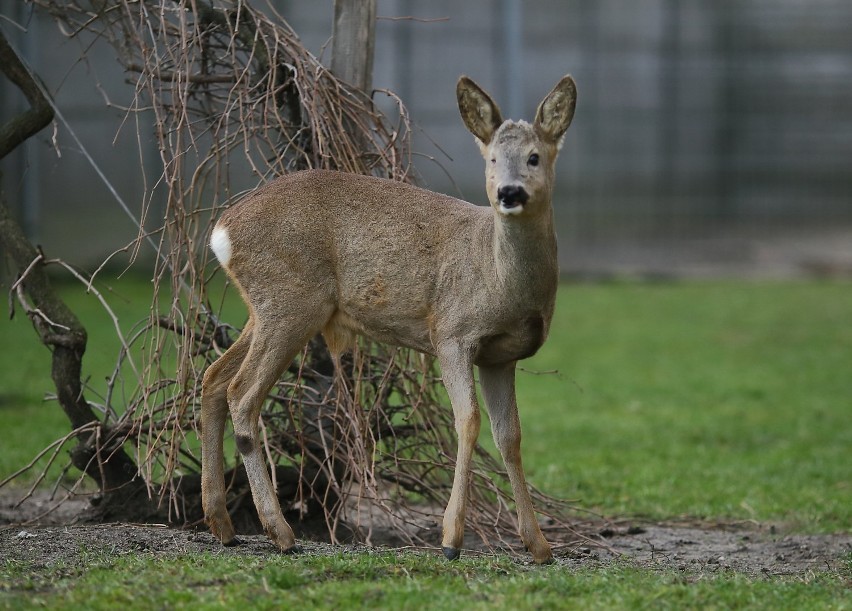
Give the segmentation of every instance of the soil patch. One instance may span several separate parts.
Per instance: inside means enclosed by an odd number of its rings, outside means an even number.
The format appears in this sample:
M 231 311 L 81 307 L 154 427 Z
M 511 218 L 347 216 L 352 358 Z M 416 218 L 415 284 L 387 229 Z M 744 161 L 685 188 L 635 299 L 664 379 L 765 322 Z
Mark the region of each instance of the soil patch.
M 852 549 L 852 535 L 846 534 L 807 535 L 784 533 L 774 526 L 752 523 L 720 523 L 712 524 L 697 522 L 693 523 L 671 523 L 635 524 L 615 531 L 604 529 L 603 533 L 612 550 L 639 565 L 702 573 L 724 571 L 730 571 L 752 575 L 795 575 L 804 576 L 820 572 L 849 572 Z M 589 549 L 589 554 L 598 556 L 604 561 L 612 561 L 617 555 L 610 551 Z
M 786 534 L 771 526 L 748 523 L 646 523 L 635 521 L 618 525 L 602 524 L 595 536 L 600 542 L 556 549 L 557 564 L 572 568 L 604 566 L 618 562 L 628 562 L 640 567 L 673 570 L 693 574 L 733 572 L 756 576 L 806 576 L 821 572 L 849 574 L 852 557 L 852 534 L 812 535 Z M 241 535 L 242 545 L 224 548 L 209 533 L 198 530 L 177 529 L 158 525 L 114 524 L 73 524 L 89 503 L 84 499 L 71 500 L 35 523 L 25 523 L 52 506 L 46 494 L 38 494 L 19 507 L 13 507 L 18 498 L 0 490 L 0 558 L 18 560 L 36 565 L 79 564 L 83 555 L 144 553 L 159 557 L 181 554 L 206 553 L 241 556 L 275 556 L 276 550 L 263 535 Z M 362 545 L 333 545 L 321 542 L 301 541 L 304 554 L 358 553 L 386 549 Z M 506 550 L 523 563 L 532 562 L 522 549 Z M 485 550 L 473 550 L 466 553 L 493 553 Z

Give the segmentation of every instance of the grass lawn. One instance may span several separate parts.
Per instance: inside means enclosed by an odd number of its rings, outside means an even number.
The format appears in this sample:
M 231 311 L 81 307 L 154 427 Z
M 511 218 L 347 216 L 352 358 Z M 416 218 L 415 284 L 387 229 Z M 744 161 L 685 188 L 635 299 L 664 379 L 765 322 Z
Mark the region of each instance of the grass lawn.
M 574 499 L 604 515 L 668 519 L 684 516 L 774 522 L 794 531 L 810 533 L 849 531 L 852 516 L 852 284 L 807 282 L 567 285 L 562 288 L 548 344 L 523 366 L 532 371 L 558 370 L 557 374 L 518 373 L 518 391 L 524 435 L 524 460 L 530 481 L 547 493 Z M 101 608 L 253 605 L 258 608 L 368 606 L 380 608 L 455 607 L 461 604 L 475 608 L 533 607 L 616 608 L 851 608 L 852 557 L 843 576 L 816 573 L 796 579 L 756 579 L 728 573 L 692 581 L 676 574 L 615 565 L 602 569 L 529 568 L 502 557 L 467 558 L 452 564 L 408 553 L 350 554 L 328 557 L 234 559 L 209 555 L 151 559 L 142 552 L 116 558 L 93 553 L 86 567 L 44 566 L 40 578 L 13 558 L 0 559 L 0 607 L 23 604 Z M 19 315 L 11 323 L 4 316 L 0 328 L 6 349 L 0 353 L 0 424 L 4 432 L 0 479 L 30 459 L 37 450 L 68 430 L 58 406 L 41 399 L 50 389 L 48 352 L 39 345 L 27 320 Z M 109 320 L 99 312 L 96 301 L 70 285 L 62 290 L 91 333 L 86 369 L 95 383 L 109 373 L 116 351 Z M 128 327 L 147 311 L 149 285 L 136 281 L 117 282 L 115 309 Z M 487 423 L 481 440 L 490 445 Z
M 40 342 L 26 315 L 17 306 L 14 318 L 10 321 L 5 304 L 0 321 L 0 333 L 5 349 L 0 350 L 0 422 L 7 438 L 0 460 L 0 481 L 29 462 L 38 451 L 70 431 L 68 421 L 58 404 L 48 398 L 55 393 L 51 378 L 51 354 Z M 97 403 L 107 387 L 106 378 L 111 374 L 116 362 L 120 345 L 113 323 L 94 295 L 86 292 L 84 285 L 74 282 L 60 283 L 56 284 L 69 307 L 80 318 L 88 333 L 88 345 L 83 364 L 83 374 L 95 394 L 88 397 Z M 152 291 L 150 282 L 136 278 L 107 282 L 97 282 L 96 287 L 107 299 L 125 333 L 146 316 L 150 305 Z
M 561 293 L 550 339 L 537 356 L 523 366 L 543 371 L 557 369 L 560 375 L 519 374 L 525 460 L 533 482 L 550 493 L 579 500 L 607 515 L 624 514 L 663 518 L 681 515 L 778 521 L 806 532 L 849 530 L 852 521 L 852 285 L 805 283 L 706 283 L 672 285 L 566 286 Z
M 753 580 L 733 573 L 698 579 L 617 565 L 600 569 L 569 570 L 556 566 L 530 568 L 503 557 L 465 558 L 451 564 L 440 558 L 405 552 L 364 553 L 309 557 L 225 558 L 211 554 L 181 555 L 166 559 L 146 557 L 144 553 L 120 557 L 90 554 L 85 568 L 74 566 L 51 567 L 43 577 L 27 581 L 6 598 L 9 608 L 26 607 L 106 609 L 246 608 L 255 609 L 483 609 L 746 609 L 789 610 L 847 608 L 851 602 L 841 578 L 817 575 L 798 580 Z M 0 563 L 0 607 L 4 602 L 3 585 L 30 573 L 8 561 L 5 572 Z

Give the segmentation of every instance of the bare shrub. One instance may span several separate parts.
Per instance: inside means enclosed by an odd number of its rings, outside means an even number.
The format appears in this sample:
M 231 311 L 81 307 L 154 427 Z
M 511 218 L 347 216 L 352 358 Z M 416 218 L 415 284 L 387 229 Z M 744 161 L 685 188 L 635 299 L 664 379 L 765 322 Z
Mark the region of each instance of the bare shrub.
M 109 444 L 128 447 L 147 490 L 171 522 L 184 523 L 199 521 L 198 476 L 200 465 L 197 437 L 202 372 L 236 339 L 241 321 L 225 321 L 221 310 L 229 288 L 206 248 L 210 230 L 222 207 L 239 197 L 239 190 L 300 169 L 325 168 L 412 181 L 411 126 L 403 103 L 390 91 L 376 90 L 371 97 L 342 83 L 302 46 L 297 36 L 270 6 L 263 12 L 243 2 L 144 0 L 34 0 L 35 4 L 51 13 L 69 37 L 94 35 L 112 44 L 135 92 L 125 123 L 132 125 L 136 116 L 151 115 L 163 172 L 145 194 L 138 237 L 125 249 L 134 257 L 149 243 L 156 249 L 151 316 L 128 335 L 100 409 Z M 321 516 L 333 541 L 350 535 L 371 540 L 379 527 L 408 542 L 420 543 L 447 501 L 456 446 L 452 413 L 441 397 L 432 360 L 410 351 L 361 342 L 336 371 L 321 338 L 315 338 L 280 380 L 261 412 L 265 452 L 284 507 L 305 517 Z M 477 447 L 468 526 L 486 544 L 515 541 L 516 526 L 504 474 L 488 452 Z M 534 492 L 537 505 L 550 522 L 549 535 L 566 545 L 580 538 L 567 524 L 565 503 Z M 228 473 L 232 510 L 252 507 L 236 451 Z M 165 217 L 159 227 L 150 207 L 156 189 L 164 189 Z M 376 96 L 385 97 L 382 107 L 396 109 L 392 117 L 377 110 Z M 137 126 L 139 139 L 151 136 Z

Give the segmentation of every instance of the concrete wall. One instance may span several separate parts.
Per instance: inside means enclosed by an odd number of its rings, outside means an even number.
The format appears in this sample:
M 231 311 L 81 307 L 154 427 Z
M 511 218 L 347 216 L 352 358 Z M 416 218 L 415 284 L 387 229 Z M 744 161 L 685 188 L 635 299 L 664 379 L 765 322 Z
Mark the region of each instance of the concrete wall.
M 681 239 L 750 225 L 794 227 L 803 224 L 834 224 L 852 221 L 852 39 L 845 24 L 852 22 L 852 4 L 843 0 L 751 0 L 747 2 L 702 2 L 698 0 L 431 0 L 379 0 L 374 86 L 397 91 L 407 103 L 416 126 L 417 168 L 426 186 L 482 203 L 483 163 L 455 108 L 454 87 L 459 74 L 467 73 L 495 96 L 507 116 L 531 118 L 540 99 L 564 73 L 573 73 L 580 89 L 577 114 L 560 158 L 556 205 L 561 237 L 573 244 L 630 235 L 659 240 Z M 44 79 L 74 131 L 132 210 L 139 210 L 144 191 L 143 165 L 155 176 L 158 158 L 152 141 L 135 144 L 136 118 L 118 109 L 133 96 L 108 47 L 96 47 L 86 63 L 77 61 L 88 40 L 67 41 L 47 17 L 31 14 L 25 3 L 2 3 L 1 12 L 29 28 L 24 34 L 0 19 L 0 26 Z M 87 265 L 132 238 L 134 229 L 64 127 L 57 132 L 58 158 L 48 130 L 2 166 L 6 191 L 33 235 L 56 254 Z M 331 36 L 332 0 L 302 1 L 274 2 L 311 50 L 321 56 Z M 21 98 L 8 83 L 1 82 L 0 110 L 4 118 L 23 106 Z M 443 21 L 382 20 L 403 16 Z M 117 106 L 105 108 L 104 94 Z

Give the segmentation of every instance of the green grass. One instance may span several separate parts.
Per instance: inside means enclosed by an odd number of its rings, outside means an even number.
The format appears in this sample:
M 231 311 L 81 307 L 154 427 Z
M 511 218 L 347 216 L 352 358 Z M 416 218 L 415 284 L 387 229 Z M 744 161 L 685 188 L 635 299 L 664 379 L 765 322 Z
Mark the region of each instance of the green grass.
M 231 558 L 209 554 L 160 558 L 138 554 L 116 557 L 93 555 L 84 566 L 41 566 L 37 578 L 31 578 L 32 568 L 10 561 L 0 565 L 0 604 L 9 608 L 37 607 L 102 609 L 203 608 L 233 608 L 245 604 L 252 609 L 332 609 L 336 608 L 413 609 L 526 609 L 543 608 L 612 609 L 639 608 L 668 609 L 841 609 L 852 604 L 852 597 L 842 577 L 815 574 L 805 578 L 751 579 L 731 573 L 697 577 L 671 571 L 655 572 L 619 565 L 571 570 L 555 566 L 530 568 L 502 557 L 469 558 L 451 564 L 437 557 L 411 553 L 366 553 L 325 556 Z
M 530 481 L 549 494 L 578 499 L 581 505 L 604 514 L 668 519 L 683 516 L 777 522 L 802 533 L 848 531 L 852 522 L 852 284 L 810 282 L 567 285 L 562 288 L 548 343 L 524 368 L 559 374 L 518 373 L 518 391 L 524 435 L 523 456 Z M 230 558 L 213 555 L 154 558 L 141 553 L 118 557 L 94 554 L 84 567 L 55 566 L 31 567 L 11 559 L 0 559 L 0 607 L 31 606 L 105 608 L 219 607 L 246 604 L 259 608 L 372 606 L 378 608 L 518 607 L 621 608 L 850 608 L 850 558 L 843 575 L 815 572 L 806 577 L 761 579 L 726 573 L 701 577 L 615 565 L 598 568 L 525 567 L 502 557 L 467 558 L 452 564 L 420 555 L 387 553 L 308 557 Z M 58 406 L 41 398 L 50 388 L 48 351 L 40 346 L 27 320 L 20 316 L 0 323 L 6 350 L 0 352 L 0 424 L 4 432 L 0 478 L 22 465 L 40 448 L 68 430 Z M 117 349 L 110 324 L 93 298 L 76 287 L 64 286 L 62 290 L 92 336 L 85 369 L 95 384 L 110 371 Z M 114 308 L 128 327 L 147 312 L 150 284 L 120 281 Z M 490 444 L 487 424 L 483 425 L 482 442 Z
M 16 303 L 15 317 L 10 320 L 6 306 L 0 319 L 0 335 L 3 339 L 4 349 L 0 351 L 0 420 L 6 437 L 0 457 L 0 481 L 30 461 L 37 452 L 69 431 L 68 421 L 55 401 L 45 399 L 56 392 L 51 379 L 51 353 L 40 342 L 28 318 Z M 96 403 L 107 388 L 106 380 L 115 366 L 120 345 L 112 320 L 94 295 L 86 292 L 84 285 L 74 282 L 58 282 L 57 287 L 64 300 L 82 322 L 88 332 L 88 347 L 83 362 L 83 374 L 95 394 L 87 395 Z M 137 278 L 119 280 L 99 281 L 95 286 L 105 297 L 118 318 L 122 331 L 126 333 L 147 315 L 152 295 L 151 283 Z
M 600 513 L 664 518 L 682 515 L 783 522 L 807 533 L 848 529 L 852 523 L 852 478 L 849 468 L 852 428 L 848 424 L 852 406 L 852 285 L 841 283 L 748 283 L 721 282 L 666 285 L 566 285 L 561 292 L 549 339 L 538 355 L 522 364 L 527 370 L 559 370 L 555 375 L 518 374 L 518 391 L 524 435 L 523 454 L 530 480 L 548 493 L 577 500 Z M 68 430 L 57 404 L 42 400 L 51 391 L 49 351 L 40 345 L 27 319 L 19 313 L 13 321 L 0 321 L 0 329 L 9 349 L 0 352 L 0 419 L 7 434 L 0 460 L 0 479 L 25 463 L 40 449 Z M 103 389 L 119 347 L 110 321 L 95 299 L 76 284 L 61 285 L 63 294 L 89 330 L 90 346 L 84 362 L 93 387 Z M 111 303 L 126 330 L 147 313 L 150 284 L 132 279 L 116 282 Z M 487 423 L 482 432 L 483 443 L 491 445 Z
M 848 530 L 852 524 L 852 426 L 852 284 L 788 283 L 747 284 L 730 282 L 670 285 L 565 286 L 561 293 L 550 339 L 535 358 L 523 364 L 533 370 L 559 369 L 559 376 L 519 374 L 519 398 L 524 435 L 523 453 L 532 481 L 550 493 L 577 499 L 607 515 L 624 514 L 663 518 L 680 515 L 780 521 L 800 530 L 814 532 Z

